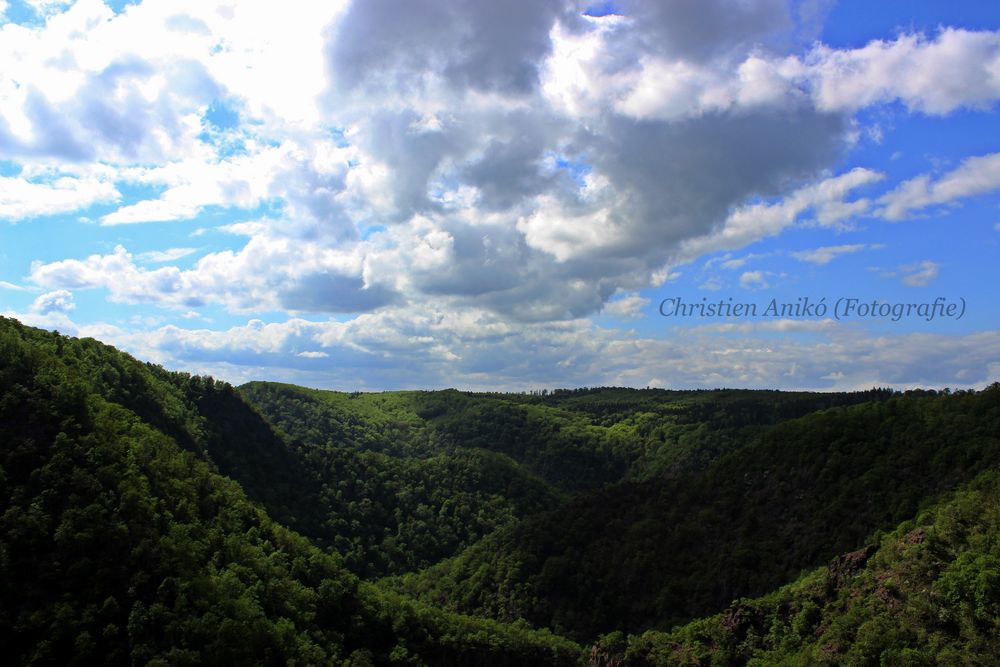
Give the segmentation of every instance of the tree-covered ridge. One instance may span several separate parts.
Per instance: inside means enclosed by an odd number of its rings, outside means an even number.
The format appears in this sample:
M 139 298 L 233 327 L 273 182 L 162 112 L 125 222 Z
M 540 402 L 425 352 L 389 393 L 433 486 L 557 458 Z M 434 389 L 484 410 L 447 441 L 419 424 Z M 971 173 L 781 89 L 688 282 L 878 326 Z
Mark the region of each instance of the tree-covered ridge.
M 914 394 L 822 411 L 773 425 L 747 444 L 726 453 L 694 473 L 624 482 L 572 499 L 554 512 L 533 517 L 490 537 L 460 555 L 418 575 L 403 577 L 395 585 L 434 604 L 502 619 L 522 617 L 584 641 L 613 629 L 633 632 L 651 628 L 664 629 L 722 609 L 734 598 L 764 593 L 794 579 L 802 570 L 859 547 L 874 530 L 888 530 L 916 514 L 922 503 L 940 493 L 950 491 L 1000 463 L 1000 385 L 982 392 L 947 395 Z
M 1000 653 L 1000 473 L 992 469 L 942 502 L 901 525 L 874 544 L 834 559 L 831 563 L 762 598 L 737 600 L 721 614 L 689 624 L 670 633 L 651 632 L 629 637 L 614 632 L 603 637 L 594 652 L 594 664 L 640 667 L 691 665 L 786 665 L 790 666 L 857 665 L 994 665 Z
M 459 391 L 354 393 L 314 390 L 278 383 L 253 382 L 239 388 L 240 394 L 290 438 L 299 476 L 309 479 L 298 491 L 296 508 L 274 508 L 295 517 L 297 528 L 312 539 L 343 554 L 350 569 L 366 577 L 419 570 L 455 554 L 498 529 L 511 526 L 520 519 L 557 508 L 567 494 L 595 489 L 623 478 L 675 474 L 702 466 L 725 450 L 745 444 L 754 433 L 788 415 L 798 415 L 822 407 L 862 401 L 881 394 L 797 394 L 773 392 L 681 392 L 600 389 L 536 395 L 463 393 Z M 236 476 L 254 497 L 259 481 L 240 474 Z M 244 448 L 237 457 L 252 465 L 254 460 Z
M 518 519 L 558 505 L 559 493 L 530 470 L 506 455 L 485 449 L 463 447 L 444 442 L 414 410 L 416 392 L 353 395 L 268 383 L 251 383 L 240 388 L 241 394 L 291 438 L 298 463 L 313 483 L 300 493 L 297 515 L 311 517 L 309 536 L 343 554 L 350 569 L 366 577 L 420 570 L 462 550 L 487 534 Z
M 162 381 L 166 373 L 92 341 L 80 341 L 49 334 L 3 319 L 0 324 L 0 635 L 5 664 L 44 665 L 93 664 L 191 665 L 276 664 L 520 665 L 577 664 L 580 647 L 547 633 L 445 613 L 378 590 L 349 573 L 337 556 L 325 553 L 274 521 L 248 499 L 238 484 L 217 474 L 215 465 L 130 409 L 101 395 L 112 383 L 91 373 L 99 356 L 147 393 L 140 397 L 123 390 L 116 395 L 142 403 L 145 412 L 160 415 L 174 428 L 184 416 L 185 433 L 232 432 L 232 426 L 219 426 Z M 199 380 L 202 391 L 239 399 L 227 385 Z M 192 380 L 178 375 L 179 385 Z
M 422 404 L 420 412 L 445 439 L 503 452 L 530 465 L 548 480 L 570 491 L 587 491 L 626 478 L 635 479 L 687 471 L 700 467 L 732 448 L 741 446 L 764 427 L 821 409 L 887 398 L 891 393 L 884 390 L 830 394 L 757 390 L 682 391 L 601 387 L 524 393 L 489 393 L 425 392 L 418 394 Z

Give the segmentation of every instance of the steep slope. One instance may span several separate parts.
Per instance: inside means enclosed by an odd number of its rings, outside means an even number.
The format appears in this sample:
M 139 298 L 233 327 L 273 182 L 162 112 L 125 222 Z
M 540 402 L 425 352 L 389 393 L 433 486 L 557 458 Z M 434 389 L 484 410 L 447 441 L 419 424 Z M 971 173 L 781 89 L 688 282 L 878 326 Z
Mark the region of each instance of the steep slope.
M 502 619 L 521 618 L 586 641 L 608 630 L 640 631 L 651 627 L 664 629 L 722 609 L 734 598 L 762 594 L 794 579 L 802 570 L 859 547 L 873 530 L 890 529 L 915 513 L 926 499 L 954 488 L 1000 462 L 1000 384 L 985 391 L 952 395 L 911 394 L 882 401 L 824 411 L 773 426 L 748 446 L 738 448 L 692 474 L 621 483 L 571 501 L 559 509 L 492 536 L 457 557 L 419 574 L 396 580 L 393 584 L 434 604 Z
M 351 570 L 368 577 L 417 570 L 453 555 L 500 527 L 510 525 L 517 519 L 559 505 L 560 493 L 526 467 L 504 454 L 483 449 L 459 447 L 441 441 L 435 431 L 412 410 L 419 399 L 417 391 L 353 395 L 257 381 L 239 388 L 242 395 L 294 440 L 294 453 L 314 484 L 300 493 L 296 515 L 311 517 L 310 525 L 320 526 L 307 534 L 343 554 Z
M 619 665 L 623 667 L 694 665 L 947 665 L 994 665 L 1000 652 L 1000 472 L 988 471 L 966 487 L 864 549 L 838 557 L 828 565 L 761 599 L 739 600 L 719 615 L 692 623 L 669 634 L 653 632 L 627 638 L 619 634 L 605 636 L 594 651 L 592 664 Z
M 225 409 L 230 423 L 216 421 L 214 401 L 240 401 L 229 386 L 167 374 L 93 341 L 67 339 L 0 318 L 0 639 L 6 663 L 27 665 L 108 664 L 186 665 L 293 664 L 574 665 L 580 647 L 546 633 L 443 613 L 376 589 L 348 572 L 338 557 L 323 552 L 271 519 L 205 457 L 202 447 L 220 437 L 241 435 L 240 424 L 260 425 L 252 410 Z M 235 453 L 267 445 L 261 434 L 233 442 L 220 459 L 237 472 L 243 464 Z M 176 388 L 189 382 L 201 386 L 202 397 L 190 399 Z

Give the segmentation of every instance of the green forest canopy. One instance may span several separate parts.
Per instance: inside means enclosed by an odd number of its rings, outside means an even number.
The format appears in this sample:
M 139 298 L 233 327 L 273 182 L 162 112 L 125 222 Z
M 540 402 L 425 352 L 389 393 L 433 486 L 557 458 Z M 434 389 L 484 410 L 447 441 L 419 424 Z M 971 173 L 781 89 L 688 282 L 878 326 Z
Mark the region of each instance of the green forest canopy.
M 0 641 L 15 664 L 423 664 L 429 665 L 616 664 L 985 664 L 1000 648 L 1000 540 L 997 533 L 1000 384 L 979 392 L 887 391 L 824 394 L 734 390 L 679 391 L 596 388 L 526 394 L 435 392 L 339 393 L 264 382 L 239 387 L 146 364 L 97 341 L 73 339 L 0 318 Z

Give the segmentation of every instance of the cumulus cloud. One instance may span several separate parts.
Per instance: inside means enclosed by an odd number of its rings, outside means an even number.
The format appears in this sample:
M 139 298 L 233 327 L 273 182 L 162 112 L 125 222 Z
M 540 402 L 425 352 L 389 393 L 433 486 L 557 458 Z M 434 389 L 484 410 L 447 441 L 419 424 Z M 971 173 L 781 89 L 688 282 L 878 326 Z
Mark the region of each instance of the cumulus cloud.
M 530 93 L 538 85 L 538 65 L 551 49 L 550 32 L 556 20 L 572 21 L 571 4 L 562 0 L 516 0 L 500 3 L 482 3 L 471 0 L 394 2 L 390 0 L 373 0 L 352 3 L 339 23 L 329 48 L 337 83 L 348 88 L 360 86 L 393 91 L 426 85 L 425 77 L 439 77 L 454 88 L 514 94 Z
M 945 114 L 961 107 L 982 108 L 992 106 L 1000 95 L 1000 31 L 971 31 L 946 27 L 932 39 L 920 34 L 905 34 L 892 41 L 876 40 L 859 49 L 840 51 L 820 45 L 802 61 L 790 61 L 787 66 L 793 71 L 802 67 L 802 75 L 811 80 L 818 105 L 828 109 L 855 109 L 876 103 L 899 100 L 912 109 L 931 114 Z
M 913 110 L 938 116 L 962 108 L 990 108 L 1000 96 L 1000 31 L 971 31 L 947 27 L 931 38 L 921 34 L 903 34 L 891 41 L 876 40 L 858 49 L 836 49 L 819 44 L 804 55 L 780 55 L 774 51 L 747 49 L 739 30 L 731 31 L 732 43 L 721 34 L 718 39 L 698 43 L 706 52 L 682 57 L 684 39 L 676 39 L 679 31 L 690 37 L 699 33 L 696 21 L 680 19 L 651 28 L 642 15 L 661 12 L 665 15 L 687 12 L 708 17 L 723 3 L 728 18 L 739 16 L 730 3 L 711 2 L 707 12 L 700 3 L 641 3 L 641 7 L 656 7 L 629 21 L 606 21 L 603 30 L 587 37 L 557 33 L 567 44 L 565 49 L 556 44 L 547 91 L 565 109 L 578 111 L 597 108 L 602 98 L 619 112 L 637 119 L 681 120 L 708 114 L 753 112 L 762 108 L 779 109 L 810 107 L 822 112 L 852 112 L 867 106 L 899 100 Z M 757 11 L 772 32 L 782 22 L 775 17 L 788 9 L 780 2 L 739 5 L 745 11 Z M 612 51 L 632 55 L 613 58 L 610 65 L 598 63 L 598 54 Z M 572 85 L 559 85 L 559 74 L 572 75 Z M 582 71 L 585 66 L 596 67 L 595 75 L 587 78 Z M 659 42 L 636 37 L 645 34 L 659 37 Z M 740 26 L 752 34 L 753 23 Z
M 30 284 L 50 292 L 100 288 L 116 303 L 153 303 L 181 313 L 211 303 L 235 312 L 353 313 L 353 320 L 318 325 L 299 320 L 211 332 L 164 328 L 131 344 L 152 354 L 199 363 L 220 359 L 308 370 L 341 363 L 358 371 L 414 356 L 428 373 L 457 372 L 469 382 L 521 382 L 536 365 L 556 375 L 581 367 L 578 379 L 618 377 L 594 360 L 613 351 L 617 334 L 595 333 L 585 318 L 599 314 L 630 318 L 647 304 L 639 292 L 677 276 L 677 267 L 716 252 L 734 251 L 797 226 L 843 227 L 867 215 L 899 220 L 923 209 L 999 189 L 997 154 L 973 157 L 946 175 L 923 175 L 885 192 L 886 174 L 865 167 L 834 172 L 859 132 L 852 116 L 861 108 L 895 102 L 923 115 L 992 107 L 1000 96 L 998 32 L 945 28 L 931 35 L 905 33 L 847 50 L 818 44 L 798 7 L 783 1 L 621 2 L 616 16 L 586 17 L 581 4 L 564 0 L 497 2 L 427 0 L 276 4 L 147 0 L 117 14 L 100 0 L 81 0 L 66 9 L 45 0 L 41 26 L 0 25 L 0 151 L 22 170 L 0 178 L 0 218 L 15 220 L 104 206 L 95 216 L 105 226 L 173 223 L 204 218 L 217 209 L 240 210 L 242 222 L 225 227 L 243 245 L 176 264 L 195 250 L 177 247 L 133 255 L 124 246 L 32 265 Z M 729 256 L 721 267 L 740 271 L 739 285 L 761 290 L 774 276 Z M 816 248 L 794 256 L 819 265 L 874 245 L 856 244 Z M 939 268 L 931 261 L 898 273 L 909 284 L 932 281 Z M 512 368 L 518 346 L 535 346 L 538 355 Z
M 52 17 L 37 31 L 5 25 L 12 74 L 37 82 L 30 90 L 7 86 L 0 140 L 14 155 L 100 161 L 111 171 L 103 180 L 65 179 L 62 208 L 120 199 L 115 181 L 155 189 L 157 194 L 126 203 L 100 217 L 104 225 L 191 219 L 213 206 L 251 209 L 277 200 L 284 208 L 279 220 L 260 220 L 243 250 L 206 256 L 188 271 L 126 269 L 143 288 L 110 288 L 115 299 L 187 304 L 216 301 L 232 306 L 353 313 L 397 302 L 448 296 L 456 308 L 477 304 L 524 321 L 573 318 L 599 312 L 613 294 L 656 285 L 673 267 L 715 250 L 739 248 L 805 219 L 834 226 L 870 211 L 871 201 L 852 194 L 884 177 L 863 167 L 837 176 L 826 171 L 850 140 L 849 112 L 896 96 L 931 114 L 995 99 L 988 76 L 974 89 L 945 75 L 953 65 L 990 69 L 995 33 L 944 30 L 932 37 L 909 35 L 847 51 L 816 46 L 803 55 L 782 55 L 799 20 L 784 2 L 623 3 L 618 16 L 583 17 L 578 6 L 558 0 L 519 3 L 359 2 L 290 10 L 147 1 L 118 16 L 94 0 L 86 0 Z M 88 258 L 37 270 L 41 286 L 79 271 Z M 920 58 L 927 84 L 904 84 L 893 63 Z M 25 215 L 46 193 L 8 197 L 8 217 Z M 250 27 L 267 23 L 273 38 L 261 45 Z M 136 38 L 150 29 L 164 37 L 155 44 Z M 226 289 L 218 277 L 224 266 L 234 285 Z M 944 81 L 951 85 L 946 102 L 936 98 Z M 391 229 L 368 236 L 366 228 L 384 225 Z
M 50 173 L 28 177 L 22 175 L 11 177 L 0 177 L 0 219 L 15 221 L 46 215 L 52 215 L 80 210 L 97 203 L 113 202 L 118 200 L 121 196 L 114 184 L 105 178 L 94 176 L 80 177 Z
M 173 308 L 197 307 L 209 303 L 221 303 L 236 311 L 282 308 L 295 311 L 355 312 L 383 306 L 397 298 L 390 286 L 367 283 L 364 277 L 364 258 L 347 253 L 320 250 L 316 245 L 299 245 L 288 240 L 255 237 L 238 253 L 227 251 L 205 255 L 190 269 L 182 271 L 173 265 L 150 269 L 138 265 L 132 255 L 120 244 L 109 255 L 92 255 L 83 260 L 71 259 L 48 263 L 37 262 L 32 266 L 31 281 L 47 289 L 107 289 L 112 300 L 127 303 L 154 303 Z
M 56 290 L 39 296 L 33 302 L 30 308 L 31 312 L 41 315 L 46 315 L 54 313 L 59 313 L 66 314 L 75 309 L 75 305 L 72 293 L 66 290 Z

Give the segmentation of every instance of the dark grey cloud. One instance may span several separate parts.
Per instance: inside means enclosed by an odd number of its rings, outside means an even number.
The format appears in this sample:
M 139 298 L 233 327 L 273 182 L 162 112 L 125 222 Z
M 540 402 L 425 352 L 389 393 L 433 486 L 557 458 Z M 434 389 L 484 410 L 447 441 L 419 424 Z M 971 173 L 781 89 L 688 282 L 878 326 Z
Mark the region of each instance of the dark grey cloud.
M 330 245 L 357 241 L 359 237 L 356 227 L 339 199 L 345 188 L 346 168 L 341 171 L 319 172 L 307 163 L 300 162 L 294 167 L 280 174 L 275 180 L 275 190 L 283 193 L 288 205 L 294 209 L 295 224 L 282 226 L 274 230 L 276 235 L 290 236 L 300 241 L 321 242 Z
M 379 285 L 373 285 L 366 288 L 361 277 L 336 274 L 332 272 L 325 272 L 312 274 L 296 280 L 292 285 L 281 288 L 278 293 L 278 298 L 283 307 L 295 311 L 351 313 L 369 311 L 398 302 L 400 298 L 398 294 L 386 287 Z
M 635 19 L 634 28 L 621 36 L 623 45 L 627 44 L 668 57 L 702 61 L 750 46 L 783 36 L 793 25 L 788 0 L 664 0 L 660 1 L 638 0 L 626 0 L 622 4 L 622 13 Z
M 453 259 L 446 266 L 424 271 L 416 270 L 413 275 L 416 286 L 423 292 L 430 294 L 481 298 L 491 292 L 504 292 L 515 288 L 526 279 L 527 266 L 532 252 L 520 234 L 509 224 L 474 226 L 460 221 L 448 220 L 442 226 L 452 238 Z
M 546 169 L 544 163 L 547 153 L 554 149 L 563 133 L 563 129 L 555 119 L 539 111 L 529 112 L 520 111 L 507 114 L 496 114 L 478 123 L 492 135 L 475 156 L 460 167 L 456 175 L 461 182 L 476 187 L 480 193 L 479 207 L 486 210 L 502 210 L 511 208 L 541 193 L 554 190 L 573 191 L 577 188 L 566 171 Z
M 557 147 L 566 131 L 566 126 L 544 108 L 535 109 L 450 111 L 439 118 L 440 127 L 432 129 L 421 128 L 422 117 L 414 110 L 376 112 L 368 120 L 365 136 L 358 138 L 360 146 L 392 171 L 392 196 L 396 211 L 391 221 L 402 221 L 418 213 L 442 213 L 442 204 L 434 196 L 434 187 L 465 185 L 477 187 L 480 197 L 478 205 L 482 210 L 503 210 L 523 203 L 529 198 L 548 190 L 576 190 L 566 173 L 547 173 L 544 164 L 547 154 Z
M 625 240 L 620 250 L 628 256 L 645 247 L 659 253 L 682 239 L 704 234 L 723 221 L 730 210 L 750 196 L 774 196 L 814 178 L 846 149 L 847 117 L 804 108 L 796 111 L 710 114 L 681 121 L 637 121 L 612 115 L 600 133 L 592 135 L 589 156 L 596 168 L 606 175 L 626 202 L 618 213 L 637 236 Z
M 464 135 L 465 124 L 449 120 L 444 131 L 420 131 L 414 128 L 421 118 L 415 111 L 408 110 L 403 112 L 381 112 L 374 115 L 369 126 L 369 133 L 362 141 L 374 157 L 386 164 L 393 172 L 392 193 L 399 219 L 406 219 L 416 213 L 439 209 L 428 197 L 428 186 L 434 173 L 447 156 L 460 154 L 470 142 Z
M 538 85 L 538 65 L 551 48 L 549 33 L 556 19 L 575 21 L 570 5 L 562 0 L 510 0 L 485 2 L 480 0 L 365 0 L 353 2 L 339 25 L 330 50 L 333 73 L 340 84 L 348 89 L 360 86 L 398 90 L 407 89 L 418 83 L 420 73 L 435 71 L 457 88 L 520 94 L 530 93 Z
M 473 224 L 449 218 L 440 225 L 452 238 L 452 256 L 447 265 L 425 270 L 411 268 L 411 277 L 417 290 L 427 295 L 455 297 L 456 302 L 471 308 L 484 308 L 500 314 L 510 320 L 529 322 L 571 319 L 584 316 L 600 309 L 604 301 L 614 293 L 622 275 L 635 266 L 631 260 L 596 260 L 555 263 L 550 255 L 528 245 L 523 235 L 511 224 Z
M 618 288 L 635 289 L 648 285 L 650 274 L 668 261 L 680 241 L 710 233 L 725 220 L 732 209 L 750 197 L 779 195 L 811 180 L 842 153 L 847 122 L 843 116 L 804 110 L 779 114 L 721 114 L 674 122 L 639 122 L 611 116 L 602 131 L 579 141 L 580 156 L 607 178 L 614 202 L 608 210 L 608 224 L 617 225 L 621 232 L 614 242 L 583 249 L 561 262 L 542 249 L 529 246 L 524 236 L 513 224 L 475 225 L 450 219 L 440 225 L 453 238 L 453 259 L 447 266 L 414 273 L 414 285 L 423 293 L 464 297 L 469 305 L 485 307 L 517 320 L 532 321 L 581 317 L 596 313 Z M 496 179 L 491 186 L 506 193 L 512 203 L 528 196 L 521 185 Z M 561 198 L 567 209 L 582 214 L 604 202 L 590 203 Z M 569 220 L 559 223 L 569 226 L 588 223 Z M 478 165 L 486 169 L 488 150 Z M 550 183 L 555 193 L 566 190 Z M 546 185 L 542 178 L 535 185 Z

